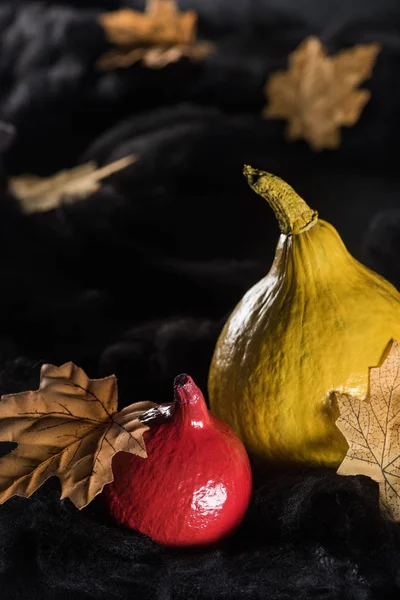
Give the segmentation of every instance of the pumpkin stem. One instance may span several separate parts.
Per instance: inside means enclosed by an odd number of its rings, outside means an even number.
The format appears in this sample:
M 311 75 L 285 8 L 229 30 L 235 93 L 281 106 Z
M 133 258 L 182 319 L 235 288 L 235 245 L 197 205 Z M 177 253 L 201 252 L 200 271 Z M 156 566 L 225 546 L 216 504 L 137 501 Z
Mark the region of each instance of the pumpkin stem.
M 290 185 L 275 175 L 245 165 L 243 172 L 251 188 L 266 200 L 273 210 L 278 221 L 281 232 L 286 235 L 295 235 L 303 232 L 309 229 L 317 223 L 318 219 L 318 213 L 310 208 L 306 203 L 293 189 Z
M 210 421 L 209 413 L 202 392 L 196 385 L 191 377 L 186 374 L 181 374 L 174 379 L 174 396 L 176 407 L 174 419 L 180 421 L 196 428 L 204 428 L 206 424 Z

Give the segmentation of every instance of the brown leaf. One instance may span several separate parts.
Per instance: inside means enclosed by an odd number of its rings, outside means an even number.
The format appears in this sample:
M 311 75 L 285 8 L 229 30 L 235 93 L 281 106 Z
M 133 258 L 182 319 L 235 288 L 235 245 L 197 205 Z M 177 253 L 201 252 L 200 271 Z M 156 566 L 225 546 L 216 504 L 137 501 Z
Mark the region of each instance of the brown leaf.
M 149 427 L 140 421 L 139 416 L 156 406 L 153 402 L 138 402 L 117 413 L 117 384 L 115 376 L 94 380 L 89 379 L 83 370 L 70 362 L 58 367 L 45 364 L 41 370 L 40 386 L 38 390 L 3 396 L 0 405 L 0 441 L 18 442 L 18 447 L 0 460 L 0 504 L 15 495 L 29 497 L 51 476 L 58 475 L 62 488 L 62 498 L 68 497 L 80 509 L 86 506 L 113 479 L 111 461 L 116 452 L 125 451 L 146 458 L 146 453 L 143 434 Z
M 336 394 L 340 415 L 336 424 L 345 437 L 349 445 L 349 449 L 337 472 L 341 475 L 353 475 L 362 474 L 370 477 L 379 483 L 380 493 L 383 505 L 389 508 L 394 518 L 400 521 L 400 439 L 399 435 L 400 419 L 400 342 L 393 341 L 390 348 L 390 352 L 380 367 L 371 368 L 369 377 L 370 387 L 368 396 L 366 400 L 357 399 L 345 394 Z
M 100 15 L 99 21 L 105 32 L 109 42 L 119 46 L 144 46 L 182 44 L 194 43 L 196 36 L 197 15 L 195 11 L 180 12 L 175 0 L 148 0 L 145 13 L 126 8 L 112 12 Z
M 10 178 L 8 183 L 10 192 L 18 199 L 25 213 L 44 212 L 58 207 L 63 202 L 71 202 L 78 199 L 83 199 L 100 188 L 99 181 L 122 169 L 136 161 L 136 157 L 132 154 L 98 169 L 95 162 L 89 162 L 69 170 L 63 170 L 52 176 L 44 178 L 33 175 L 24 175 Z
M 197 15 L 195 11 L 180 12 L 175 0 L 147 0 L 145 13 L 129 9 L 125 9 L 103 14 L 99 17 L 99 21 L 105 32 L 108 41 L 120 48 L 111 50 L 99 58 L 97 65 L 99 69 L 106 70 L 130 66 L 135 63 L 141 61 L 149 68 L 161 68 L 170 63 L 178 61 L 183 56 L 196 60 L 202 59 L 211 53 L 214 49 L 213 45 L 207 42 L 196 42 Z
M 287 71 L 280 71 L 271 75 L 264 89 L 268 103 L 263 113 L 264 117 L 288 119 L 287 136 L 289 140 L 304 138 L 315 151 L 324 148 L 337 148 L 340 144 L 340 125 L 350 126 L 355 124 L 359 118 L 363 108 L 370 98 L 370 91 L 356 89 L 361 82 L 370 77 L 380 48 L 378 44 L 357 45 L 348 50 L 344 50 L 333 56 L 328 56 L 317 37 L 312 36 L 305 39 L 289 57 L 289 67 Z

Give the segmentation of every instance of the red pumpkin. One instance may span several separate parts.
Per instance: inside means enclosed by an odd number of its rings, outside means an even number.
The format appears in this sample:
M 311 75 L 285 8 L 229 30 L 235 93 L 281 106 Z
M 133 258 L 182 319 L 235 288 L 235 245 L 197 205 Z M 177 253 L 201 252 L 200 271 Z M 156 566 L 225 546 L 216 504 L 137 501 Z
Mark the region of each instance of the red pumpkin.
M 105 487 L 103 494 L 110 512 L 117 522 L 147 535 L 159 543 L 172 546 L 189 546 L 210 544 L 229 534 L 240 524 L 250 501 L 252 484 L 251 470 L 247 454 L 240 440 L 227 424 L 213 416 L 208 410 L 201 391 L 188 375 L 180 375 L 174 381 L 175 403 L 172 417 L 155 429 L 147 431 L 145 435 L 148 458 L 144 459 L 125 452 L 118 453 L 113 460 L 114 481 Z

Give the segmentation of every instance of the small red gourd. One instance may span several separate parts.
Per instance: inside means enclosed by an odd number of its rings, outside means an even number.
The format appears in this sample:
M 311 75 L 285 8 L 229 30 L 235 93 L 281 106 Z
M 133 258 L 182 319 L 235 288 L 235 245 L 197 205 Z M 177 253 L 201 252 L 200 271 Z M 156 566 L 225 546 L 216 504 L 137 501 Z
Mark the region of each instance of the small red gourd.
M 242 521 L 251 497 L 252 477 L 248 456 L 242 443 L 230 427 L 208 411 L 202 392 L 187 374 L 177 376 L 174 383 L 174 408 L 172 417 L 156 428 L 145 432 L 145 439 L 148 458 L 144 459 L 126 452 L 116 453 L 112 465 L 115 480 L 105 487 L 103 494 L 110 513 L 117 522 L 145 534 L 161 544 L 172 546 L 192 546 L 210 544 L 222 538 L 234 530 Z

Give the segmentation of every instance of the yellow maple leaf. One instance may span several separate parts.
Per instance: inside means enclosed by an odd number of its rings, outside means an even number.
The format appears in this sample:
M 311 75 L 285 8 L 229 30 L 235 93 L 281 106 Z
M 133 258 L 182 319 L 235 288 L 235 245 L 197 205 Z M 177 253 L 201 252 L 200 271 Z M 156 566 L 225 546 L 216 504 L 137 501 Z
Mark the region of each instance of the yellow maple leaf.
M 99 168 L 96 163 L 92 161 L 67 170 L 63 170 L 49 177 L 40 177 L 28 174 L 9 178 L 8 184 L 10 192 L 16 197 L 25 213 L 43 212 L 55 209 L 64 202 L 70 203 L 78 199 L 83 199 L 99 189 L 101 180 L 123 169 L 136 161 L 136 155 L 130 155 Z
M 147 0 L 145 13 L 126 8 L 100 15 L 99 22 L 105 32 L 107 40 L 118 48 L 109 51 L 99 58 L 97 65 L 100 70 L 107 70 L 130 66 L 141 60 L 148 68 L 161 68 L 185 56 L 193 60 L 200 60 L 212 52 L 214 48 L 209 42 L 196 42 L 197 13 L 193 10 L 180 12 L 175 0 Z
M 147 458 L 143 434 L 150 427 L 139 419 L 157 406 L 151 402 L 138 402 L 117 413 L 117 384 L 115 376 L 90 380 L 83 370 L 70 362 L 61 366 L 43 365 L 41 372 L 40 386 L 38 390 L 3 396 L 0 402 L 0 441 L 18 442 L 17 448 L 0 459 L 0 504 L 15 495 L 29 497 L 50 477 L 56 475 L 60 480 L 62 488 L 62 498 L 68 497 L 80 509 L 86 506 L 113 478 L 111 463 L 113 456 L 120 451 L 129 452 Z
M 312 36 L 305 39 L 289 57 L 289 67 L 287 71 L 279 71 L 271 75 L 264 88 L 268 103 L 262 115 L 269 118 L 287 119 L 288 123 L 286 134 L 289 140 L 304 138 L 315 151 L 324 148 L 337 148 L 341 143 L 339 126 L 352 126 L 357 122 L 363 108 L 370 98 L 370 91 L 363 89 L 356 89 L 361 82 L 370 77 L 380 48 L 378 44 L 357 45 L 351 48 L 339 52 L 333 56 L 328 56 L 318 38 Z
M 396 520 L 400 520 L 400 359 L 400 342 L 392 341 L 390 351 L 381 366 L 370 369 L 369 381 L 370 385 L 368 396 L 366 400 L 357 399 L 345 394 L 335 394 L 338 404 L 340 415 L 336 424 L 345 437 L 349 445 L 348 451 L 337 472 L 341 475 L 366 475 L 379 483 L 380 495 L 383 505 L 388 508 Z
M 174 0 L 147 0 L 145 12 L 136 11 L 128 8 L 124 8 L 113 12 L 100 14 L 99 21 L 105 32 L 110 43 L 121 46 L 171 45 L 177 43 L 187 44 L 195 41 L 196 35 L 197 14 L 194 10 L 180 12 Z

